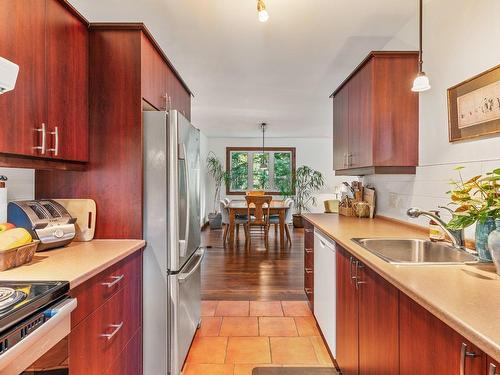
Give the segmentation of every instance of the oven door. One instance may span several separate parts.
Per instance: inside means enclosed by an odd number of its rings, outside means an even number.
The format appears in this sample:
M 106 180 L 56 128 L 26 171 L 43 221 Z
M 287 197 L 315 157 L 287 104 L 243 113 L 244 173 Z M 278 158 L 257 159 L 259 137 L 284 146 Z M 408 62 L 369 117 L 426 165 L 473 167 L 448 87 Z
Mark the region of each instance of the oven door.
M 69 374 L 68 357 L 68 335 L 71 329 L 71 312 L 76 308 L 77 304 L 76 299 L 69 298 L 60 302 L 46 310 L 44 314 L 50 314 L 50 318 L 43 324 L 27 336 L 0 355 L 0 374 L 5 375 L 16 375 L 20 374 L 39 375 L 58 375 Z M 30 322 L 29 318 L 26 322 L 17 325 L 15 329 L 22 329 Z

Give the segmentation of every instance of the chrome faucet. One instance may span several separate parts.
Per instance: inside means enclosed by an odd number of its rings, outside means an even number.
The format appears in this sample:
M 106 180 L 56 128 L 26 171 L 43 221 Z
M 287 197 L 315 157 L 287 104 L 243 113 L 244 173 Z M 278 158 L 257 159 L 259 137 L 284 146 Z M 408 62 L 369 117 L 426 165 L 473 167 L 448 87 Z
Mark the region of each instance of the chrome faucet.
M 415 207 L 413 207 L 407 210 L 407 215 L 412 218 L 417 218 L 422 215 L 431 219 L 435 221 L 443 230 L 448 236 L 451 240 L 454 247 L 459 248 L 464 248 L 465 244 L 464 235 L 464 230 L 451 230 L 447 228 L 447 224 L 438 216 L 430 212 L 421 210 Z

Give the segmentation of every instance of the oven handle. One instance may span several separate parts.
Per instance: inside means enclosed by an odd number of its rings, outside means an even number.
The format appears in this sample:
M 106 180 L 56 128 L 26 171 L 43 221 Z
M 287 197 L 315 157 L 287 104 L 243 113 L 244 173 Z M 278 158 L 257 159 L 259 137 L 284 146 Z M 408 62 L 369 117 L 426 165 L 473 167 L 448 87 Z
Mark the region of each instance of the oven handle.
M 50 318 L 42 325 L 16 344 L 0 355 L 0 373 L 3 375 L 16 375 L 22 372 L 29 366 L 47 352 L 70 333 L 71 329 L 71 312 L 77 307 L 77 300 L 74 298 L 68 298 L 46 311 Z

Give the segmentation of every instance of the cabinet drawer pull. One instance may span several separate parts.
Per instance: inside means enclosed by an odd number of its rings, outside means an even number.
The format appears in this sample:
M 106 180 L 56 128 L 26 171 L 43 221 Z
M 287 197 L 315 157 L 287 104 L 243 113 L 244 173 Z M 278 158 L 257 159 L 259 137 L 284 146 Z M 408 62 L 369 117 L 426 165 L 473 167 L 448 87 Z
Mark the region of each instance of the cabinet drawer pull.
M 305 272 L 308 274 L 312 274 L 313 272 L 314 271 L 310 268 L 305 268 Z
M 313 230 L 311 229 L 307 229 L 306 227 L 305 232 L 306 233 L 313 233 Z
M 492 363 L 491 364 L 490 362 L 489 371 L 488 375 L 497 375 L 496 368 L 497 370 L 497 366 Z
M 38 146 L 33 147 L 33 149 L 38 150 L 40 150 L 40 154 L 44 155 L 46 152 L 46 127 L 45 123 L 42 123 L 40 128 L 36 128 L 35 131 L 37 132 L 41 132 L 42 137 L 41 144 L 42 145 Z
M 467 349 L 467 345 L 466 343 L 462 343 L 461 349 L 460 362 L 460 375 L 465 375 L 465 367 L 466 357 L 475 357 L 478 355 L 474 352 L 468 352 Z
M 54 136 L 54 148 L 49 149 L 46 151 L 53 152 L 56 157 L 59 153 L 59 133 L 57 125 L 54 129 L 54 131 L 48 133 Z
M 349 267 L 350 265 L 350 281 L 351 285 L 353 284 L 353 280 L 357 279 L 356 278 L 356 276 L 353 276 L 353 272 L 352 271 L 353 265 L 357 262 L 354 257 L 351 256 L 349 262 L 350 262 Z
M 115 329 L 110 333 L 108 334 L 102 334 L 101 336 L 106 338 L 108 341 L 112 339 L 121 329 L 123 326 L 123 321 L 118 324 L 112 324 L 108 326 Z
M 111 288 L 112 287 L 118 283 L 124 278 L 124 274 L 123 274 L 119 276 L 111 276 L 109 277 L 115 281 L 110 282 L 106 282 L 102 283 L 103 286 L 107 286 L 107 288 Z
M 308 254 L 309 254 L 313 253 L 313 249 L 309 248 L 305 248 L 305 252 Z
M 308 294 L 312 294 L 312 289 L 310 288 L 305 288 L 305 293 Z

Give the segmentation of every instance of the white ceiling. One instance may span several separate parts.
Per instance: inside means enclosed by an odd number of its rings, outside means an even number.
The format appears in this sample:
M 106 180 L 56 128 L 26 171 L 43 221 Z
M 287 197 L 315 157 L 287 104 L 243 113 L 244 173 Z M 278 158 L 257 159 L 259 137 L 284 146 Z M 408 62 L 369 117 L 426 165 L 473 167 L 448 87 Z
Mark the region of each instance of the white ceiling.
M 331 136 L 331 103 L 328 96 L 369 51 L 381 49 L 387 42 L 416 12 L 417 0 L 265 0 L 270 17 L 268 23 L 260 23 L 257 18 L 255 0 L 69 0 L 90 22 L 119 21 L 140 21 L 145 23 L 195 95 L 192 103 L 193 123 L 209 136 L 235 136 L 240 137 L 259 136 L 259 122 L 269 122 L 267 135 L 274 137 L 316 137 Z

